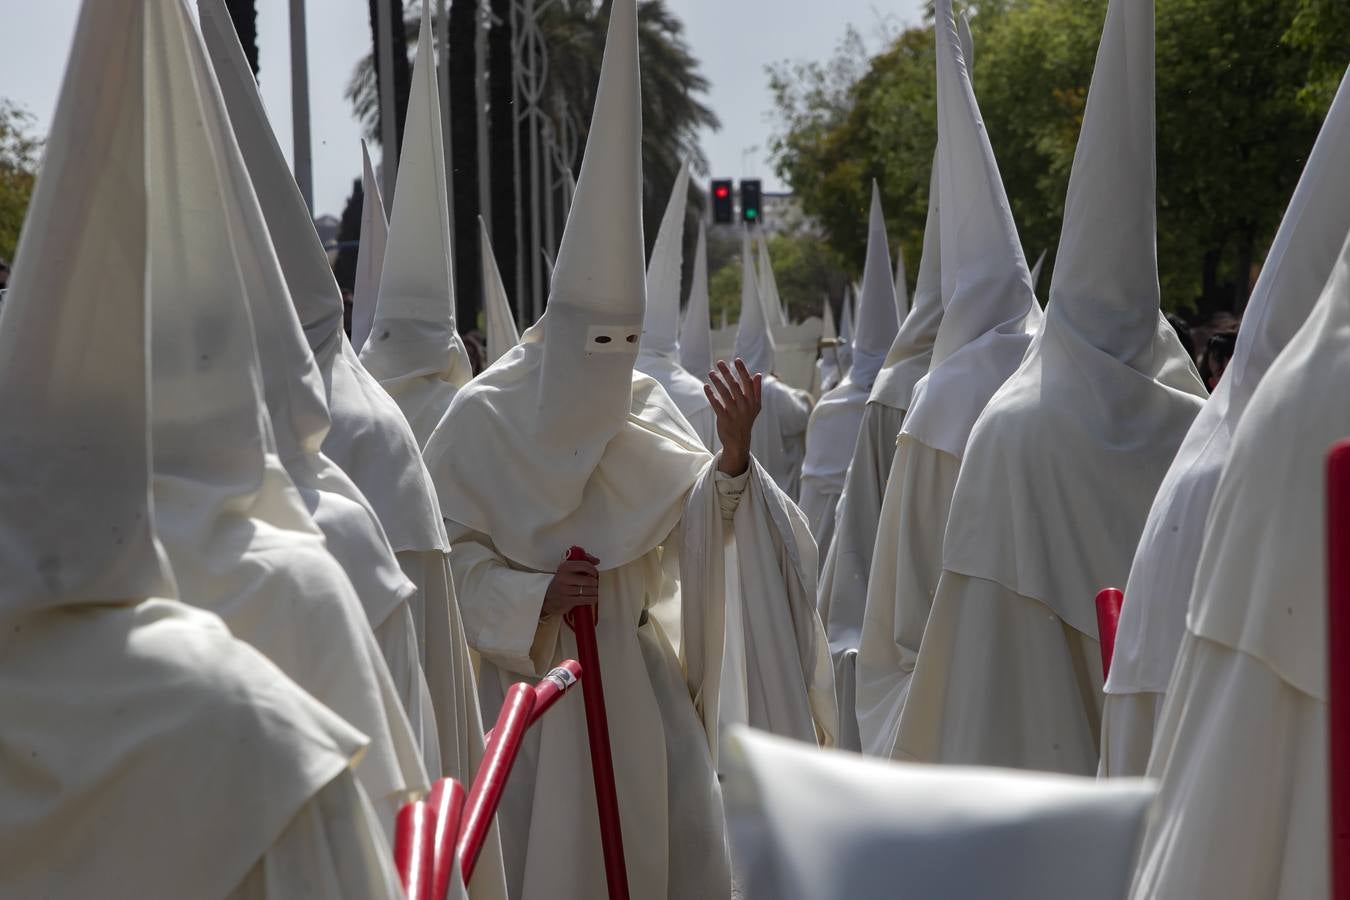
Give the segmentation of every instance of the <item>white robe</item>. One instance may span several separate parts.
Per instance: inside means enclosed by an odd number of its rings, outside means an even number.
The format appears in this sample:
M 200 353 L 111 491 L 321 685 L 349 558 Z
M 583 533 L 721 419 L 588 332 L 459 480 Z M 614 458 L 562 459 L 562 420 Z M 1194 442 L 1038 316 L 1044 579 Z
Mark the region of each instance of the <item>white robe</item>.
M 366 743 L 358 732 L 293 684 L 261 655 L 230 635 L 219 618 L 173 601 L 153 599 L 133 604 L 75 607 L 8 620 L 0 644 L 0 751 L 8 762 L 0 770 L 0 897 L 97 897 L 109 900 L 356 898 L 401 899 L 390 851 L 370 805 L 349 768 Z
M 766 373 L 762 381 L 761 412 L 753 427 L 751 445 L 752 455 L 760 462 L 782 491 L 796 503 L 800 495 L 801 469 L 805 454 L 805 434 L 811 410 L 811 396 Z
M 799 514 L 767 489 L 763 470 L 735 479 L 705 475 L 691 492 L 683 521 L 664 544 L 621 568 L 601 572 L 597 628 L 631 893 L 635 897 L 703 898 L 729 896 L 730 884 L 719 789 L 714 767 L 718 724 L 739 716 L 809 741 L 833 738 L 832 693 L 822 631 L 811 609 L 814 563 Z M 546 716 L 530 734 L 500 812 L 511 897 L 594 898 L 605 894 L 582 700 L 578 691 Z M 451 523 L 452 563 L 460 589 L 469 641 L 483 657 L 480 686 L 484 708 L 495 713 L 512 682 L 539 676 L 562 659 L 577 656 L 574 638 L 558 616 L 540 617 L 542 598 L 553 575 L 516 567 L 500 555 L 489 537 Z M 749 584 L 741 594 L 721 597 L 723 536 L 718 521 L 735 518 L 743 570 L 775 573 L 779 586 Z M 655 607 L 673 603 L 680 607 L 683 635 L 669 636 Z M 783 681 L 774 665 L 780 659 L 795 659 L 796 677 Z M 723 659 L 724 617 L 732 615 L 726 633 L 746 632 L 741 642 L 729 642 Z M 779 615 L 787 581 L 791 621 Z M 679 639 L 683 650 L 677 657 L 671 638 Z M 689 580 L 680 593 L 680 572 Z
M 861 751 L 856 712 L 856 668 L 867 598 L 867 589 L 884 495 L 896 449 L 896 442 L 905 412 L 875 401 L 865 405 L 856 449 L 848 470 L 835 517 L 835 532 L 822 568 L 817 606 L 829 640 L 840 714 L 840 748 Z
M 903 434 L 899 439 L 880 512 L 857 653 L 855 708 L 862 751 L 870 755 L 902 758 L 896 743 L 900 719 L 908 697 L 915 667 L 941 569 L 942 539 L 960 464 L 956 458 Z
M 848 380 L 822 396 L 811 413 L 805 436 L 805 452 L 802 470 L 800 505 L 810 524 L 822 565 L 826 557 L 835 531 L 835 513 L 861 428 L 864 409 L 871 389 Z

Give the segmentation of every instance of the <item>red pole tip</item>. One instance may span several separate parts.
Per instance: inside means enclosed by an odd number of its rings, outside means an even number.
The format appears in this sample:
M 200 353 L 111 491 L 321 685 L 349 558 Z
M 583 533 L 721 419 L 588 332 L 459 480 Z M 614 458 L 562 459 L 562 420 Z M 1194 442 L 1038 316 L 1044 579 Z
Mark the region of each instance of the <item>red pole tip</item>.
M 1098 592 L 1095 600 L 1098 621 L 1099 639 L 1104 680 L 1108 677 L 1114 649 L 1120 614 L 1124 599 L 1122 591 L 1115 588 L 1105 588 Z
M 396 816 L 394 853 L 396 866 L 408 900 L 432 900 L 432 843 L 435 826 L 435 819 L 429 806 L 423 801 L 416 801 L 401 808 Z
M 579 546 L 573 545 L 567 551 L 564 557 L 565 561 L 579 561 L 587 559 L 588 555 L 586 551 Z
M 447 895 L 457 860 L 456 847 L 461 829 L 466 797 L 466 793 L 462 785 L 452 778 L 442 778 L 433 785 L 427 801 L 435 816 L 435 828 L 432 852 L 432 897 L 436 900 L 443 900 Z

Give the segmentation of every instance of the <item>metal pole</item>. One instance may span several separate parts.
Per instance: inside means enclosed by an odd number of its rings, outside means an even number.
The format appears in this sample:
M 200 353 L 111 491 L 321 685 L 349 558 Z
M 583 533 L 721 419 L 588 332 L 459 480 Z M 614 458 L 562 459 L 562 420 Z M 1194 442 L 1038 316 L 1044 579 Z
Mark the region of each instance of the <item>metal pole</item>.
M 398 159 L 392 57 L 395 47 L 393 39 L 393 23 L 388 0 L 378 0 L 377 26 L 379 49 L 379 107 L 381 122 L 383 197 L 387 216 L 392 215 Z
M 448 213 L 450 246 L 455 248 L 455 202 L 453 168 L 453 149 L 451 135 L 451 104 L 449 90 L 449 34 L 447 0 L 437 0 L 438 21 L 437 30 L 439 49 L 438 88 L 443 142 Z M 453 268 L 454 256 L 452 251 L 451 258 Z
M 290 42 L 294 161 L 293 167 L 295 180 L 309 210 L 313 214 L 313 200 L 309 92 L 308 85 L 306 19 L 304 0 L 290 0 Z
M 475 45 L 475 99 L 476 105 L 478 157 L 479 210 L 490 233 L 492 226 L 491 160 L 489 150 L 488 135 L 489 129 L 487 113 L 488 99 L 487 65 L 488 45 L 488 30 L 491 18 L 491 11 L 486 0 L 478 0 L 477 7 Z

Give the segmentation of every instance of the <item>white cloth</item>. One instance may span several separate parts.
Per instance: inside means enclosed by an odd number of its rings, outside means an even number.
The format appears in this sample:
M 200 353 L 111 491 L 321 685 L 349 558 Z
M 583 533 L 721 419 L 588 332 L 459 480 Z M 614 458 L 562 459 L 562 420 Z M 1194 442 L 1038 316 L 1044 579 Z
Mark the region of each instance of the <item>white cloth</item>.
M 491 365 L 519 341 L 519 334 L 514 315 L 492 248 L 486 222 L 479 215 L 480 237 L 481 270 L 483 285 L 483 300 L 486 340 L 486 365 Z
M 824 394 L 811 411 L 806 431 L 800 490 L 800 505 L 810 524 L 822 563 L 828 552 L 834 532 L 836 508 L 844 487 L 845 477 L 858 440 L 870 387 L 853 383 L 851 373 L 841 384 Z
M 1115 2 L 1109 9 L 1066 201 L 1066 214 L 1047 316 L 1022 365 L 990 401 L 971 433 L 953 498 L 943 545 L 943 572 L 901 727 L 901 741 L 918 754 L 932 746 L 938 760 L 1095 772 L 1100 718 L 1100 665 L 1081 644 L 1097 645 L 1094 597 L 1100 588 L 1123 584 L 1152 498 L 1201 403 L 1205 390 L 1174 331 L 1158 311 L 1153 183 L 1153 16 L 1149 2 Z M 991 623 L 1036 618 L 1072 628 L 1054 631 L 1066 646 L 1011 654 L 998 667 L 999 648 L 1020 646 Z M 961 624 L 933 636 L 936 622 Z M 1081 696 L 1063 689 L 1076 682 Z
M 867 589 L 883 499 L 896 449 L 896 438 L 903 420 L 903 412 L 878 403 L 865 404 L 863 421 L 853 459 L 849 467 L 835 517 L 835 533 L 822 567 L 817 608 L 829 638 L 840 716 L 840 748 L 861 751 L 856 712 L 856 663 L 867 598 Z
M 861 291 L 858 300 L 858 328 L 852 339 L 852 363 L 847 376 L 855 383 L 870 391 L 898 332 L 902 313 L 891 267 L 888 239 L 881 205 L 879 189 L 874 179 L 870 207 L 868 245 Z
M 685 313 L 681 321 L 679 336 L 680 363 L 690 374 L 697 378 L 704 377 L 711 369 L 714 362 L 713 355 L 709 302 L 706 225 L 700 220 L 691 287 Z
M 419 443 L 423 447 L 456 393 L 473 376 L 467 354 L 456 329 L 445 156 L 429 7 L 424 7 L 413 71 L 397 181 L 375 315 L 370 336 L 361 351 L 360 360 L 400 405 Z
M 960 460 L 903 435 L 898 442 L 880 511 L 856 661 L 856 712 L 862 752 L 881 757 L 893 757 L 900 718 L 909 694 L 913 673 L 941 572 L 942 523 L 946 522 L 959 469 Z
M 726 804 L 738 875 L 744 882 L 746 900 L 884 900 L 896 897 L 993 898 L 1004 900 L 1115 900 L 1126 887 L 1154 790 L 1143 780 L 1103 783 L 1057 776 L 881 763 L 844 754 L 806 750 L 787 742 L 741 728 L 729 742 Z
M 800 516 L 753 464 L 750 475 L 731 480 L 706 471 L 690 495 L 680 525 L 661 546 L 614 570 L 602 564 L 597 634 L 602 662 L 632 895 L 681 898 L 726 896 L 729 890 L 718 788 L 713 768 L 719 722 L 747 720 L 811 742 L 832 735 L 832 690 L 822 632 L 811 608 L 815 564 Z M 593 897 L 604 893 L 592 787 L 582 773 L 589 770 L 581 699 L 564 700 L 530 736 L 500 813 L 512 897 Z M 483 656 L 481 689 L 485 707 L 495 711 L 512 681 L 540 675 L 577 651 L 570 632 L 557 617 L 539 615 L 551 573 L 532 571 L 502 557 L 489 536 L 452 525 L 455 544 L 451 559 L 461 586 L 469 641 Z M 726 595 L 722 577 L 723 519 L 733 516 L 742 566 L 739 590 Z M 682 667 L 654 607 L 677 603 L 685 663 Z M 744 641 L 723 651 L 728 616 L 736 620 Z
M 388 226 L 379 184 L 370 159 L 368 147 L 362 139 L 363 172 L 362 177 L 363 199 L 357 263 L 353 289 L 351 321 L 351 344 L 358 353 L 367 341 L 375 318 L 380 281 L 388 235 Z
M 806 392 L 793 388 L 776 377 L 766 374 L 762 381 L 761 412 L 752 429 L 751 451 L 786 495 L 795 501 L 800 495 L 801 469 L 805 454 L 805 437 L 811 411 L 811 398 Z
M 1328 897 L 1326 612 L 1325 457 L 1328 446 L 1350 434 L 1350 416 L 1340 392 L 1326 388 L 1350 380 L 1350 241 L 1345 242 L 1329 281 L 1309 317 L 1270 366 L 1237 427 L 1228 460 L 1216 490 L 1187 617 L 1187 630 L 1167 693 L 1148 772 L 1162 778 L 1159 817 L 1147 835 L 1133 897 L 1183 897 L 1199 884 L 1212 885 L 1236 898 Z M 1209 824 L 1203 831 L 1186 825 L 1194 814 Z M 1193 850 L 1201 839 L 1210 851 Z
M 1110 676 L 1105 688 L 1109 695 L 1102 729 L 1110 727 L 1120 740 L 1146 749 L 1152 741 L 1153 719 L 1132 715 L 1128 697 L 1145 696 L 1141 702 L 1158 709 L 1185 629 L 1184 620 L 1209 511 L 1222 468 L 1228 459 L 1233 432 L 1263 374 L 1306 318 L 1334 264 L 1341 236 L 1350 228 L 1350 170 L 1342 163 L 1350 151 L 1350 86 L 1343 80 L 1270 250 L 1247 309 L 1233 357 L 1222 380 L 1187 434 L 1155 498 L 1129 575 Z M 1142 774 L 1147 753 L 1106 755 L 1104 747 L 1101 775 Z M 1118 712 L 1129 718 L 1111 721 Z

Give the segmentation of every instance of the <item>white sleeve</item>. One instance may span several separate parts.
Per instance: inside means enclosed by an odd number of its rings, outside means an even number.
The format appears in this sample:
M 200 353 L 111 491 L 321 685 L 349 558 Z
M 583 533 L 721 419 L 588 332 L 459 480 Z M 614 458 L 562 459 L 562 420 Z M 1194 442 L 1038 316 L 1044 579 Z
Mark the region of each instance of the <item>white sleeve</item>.
M 403 900 L 403 891 L 393 864 L 393 856 L 371 804 L 350 770 L 345 770 L 321 790 L 297 814 L 227 900 Z
M 489 537 L 451 522 L 446 521 L 452 549 L 449 557 L 467 641 L 470 647 L 501 669 L 532 677 L 546 675 L 553 658 L 562 616 L 542 616 L 543 601 L 553 574 L 513 569 L 497 552 Z

